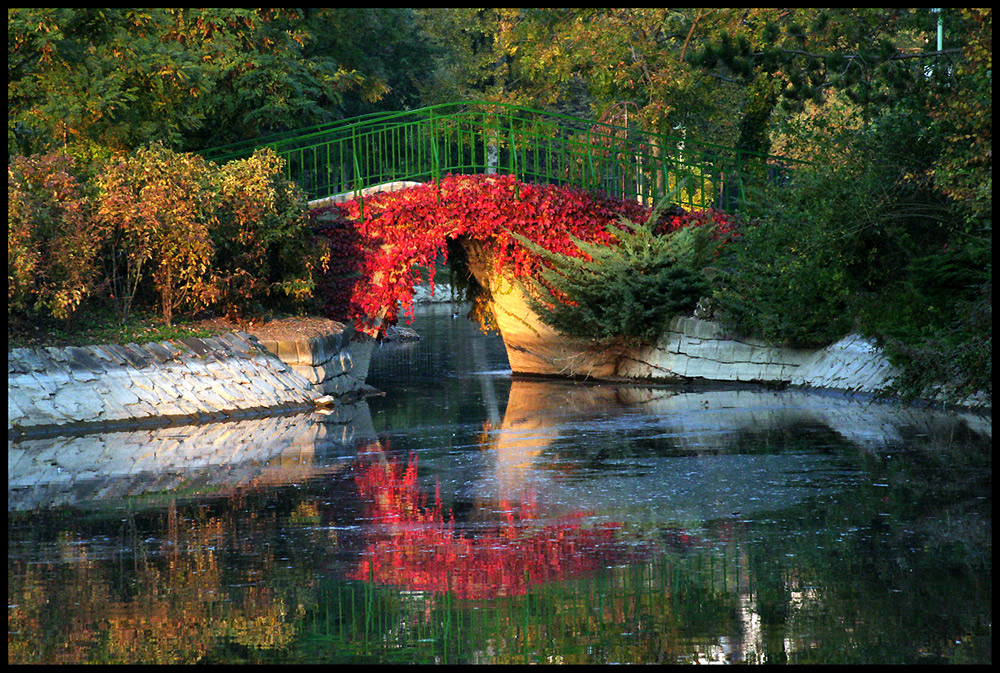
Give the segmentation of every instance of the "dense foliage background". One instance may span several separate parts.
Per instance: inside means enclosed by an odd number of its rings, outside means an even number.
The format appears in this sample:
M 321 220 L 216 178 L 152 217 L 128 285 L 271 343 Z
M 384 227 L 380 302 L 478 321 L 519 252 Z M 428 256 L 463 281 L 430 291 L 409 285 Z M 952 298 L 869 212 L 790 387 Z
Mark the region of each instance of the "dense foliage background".
M 858 8 L 581 8 L 143 9 L 137 8 L 8 8 L 8 311 L 70 320 L 86 302 L 109 301 L 120 316 L 135 302 L 156 305 L 164 320 L 202 306 L 239 313 L 286 296 L 309 301 L 316 261 L 302 261 L 304 207 L 266 156 L 239 167 L 210 167 L 186 152 L 378 110 L 398 110 L 460 99 L 495 100 L 566 112 L 757 152 L 768 151 L 812 162 L 786 185 L 753 195 L 741 208 L 741 237 L 715 266 L 712 295 L 717 319 L 776 342 L 821 344 L 854 329 L 874 337 L 907 372 L 901 384 L 912 393 L 943 379 L 960 392 L 991 391 L 992 97 L 992 9 Z M 265 215 L 251 217 L 234 205 L 251 174 L 260 186 L 250 199 Z

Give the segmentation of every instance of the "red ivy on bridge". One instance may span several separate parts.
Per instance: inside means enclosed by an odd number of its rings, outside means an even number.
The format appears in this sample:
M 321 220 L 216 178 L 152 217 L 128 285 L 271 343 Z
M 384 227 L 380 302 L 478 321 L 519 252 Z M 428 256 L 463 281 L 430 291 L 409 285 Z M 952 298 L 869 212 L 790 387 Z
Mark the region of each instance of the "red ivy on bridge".
M 382 193 L 313 210 L 311 214 L 319 235 L 325 237 L 331 257 L 328 271 L 318 288 L 326 312 L 336 319 L 353 321 L 359 328 L 375 335 L 397 321 L 400 304 L 409 315 L 412 308 L 412 287 L 419 282 L 416 265 L 433 270 L 436 256 L 447 253 L 447 240 L 461 236 L 484 242 L 490 247 L 496 267 L 520 277 L 533 273 L 540 261 L 509 234 L 513 230 L 549 250 L 580 255 L 570 236 L 591 242 L 614 243 L 614 237 L 606 227 L 623 216 L 631 221 L 645 222 L 650 210 L 637 203 L 569 187 L 521 182 L 508 175 L 449 175 L 443 179 L 393 193 Z M 732 230 L 726 215 L 717 210 L 689 213 L 676 207 L 662 217 L 657 229 L 664 232 L 687 226 L 717 224 L 725 236 Z

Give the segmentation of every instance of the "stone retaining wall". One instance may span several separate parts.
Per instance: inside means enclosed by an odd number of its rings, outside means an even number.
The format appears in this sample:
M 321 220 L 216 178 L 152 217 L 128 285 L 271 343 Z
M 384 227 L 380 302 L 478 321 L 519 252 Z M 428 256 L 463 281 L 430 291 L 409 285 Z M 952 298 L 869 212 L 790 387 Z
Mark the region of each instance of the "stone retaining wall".
M 284 340 L 259 340 L 260 345 L 275 355 L 292 370 L 301 376 L 322 393 L 336 397 L 364 394 L 372 390 L 365 383 L 369 364 L 375 341 L 366 335 L 357 333 L 350 326 L 344 326 L 341 331 L 318 337 L 292 341 Z
M 213 420 L 285 411 L 312 409 L 323 393 L 302 376 L 256 343 L 249 334 L 237 332 L 206 339 L 193 338 L 159 343 L 35 349 L 13 349 L 8 355 L 8 436 L 46 432 L 72 424 L 98 428 L 140 423 L 156 424 Z
M 654 347 L 627 354 L 619 369 L 619 376 L 633 379 L 684 377 L 721 381 L 772 382 L 847 392 L 873 393 L 887 386 L 898 373 L 879 350 L 869 341 L 857 335 L 850 335 L 823 349 L 802 349 L 771 346 L 762 341 L 728 334 L 717 323 L 692 317 L 678 317 L 671 321 L 669 329 Z

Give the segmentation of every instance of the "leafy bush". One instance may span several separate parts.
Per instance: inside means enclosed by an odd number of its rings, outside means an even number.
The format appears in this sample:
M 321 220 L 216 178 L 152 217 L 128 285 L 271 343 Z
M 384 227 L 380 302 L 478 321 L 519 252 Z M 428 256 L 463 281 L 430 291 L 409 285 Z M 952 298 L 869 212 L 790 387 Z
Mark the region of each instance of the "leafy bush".
M 151 276 L 160 300 L 161 315 L 167 324 L 171 324 L 174 309 L 189 304 L 194 307 L 207 305 L 213 299 L 209 271 L 214 251 L 210 231 L 217 221 L 211 172 L 208 164 L 198 155 L 176 153 L 156 143 L 110 164 L 97 179 L 99 194 L 97 221 L 112 232 L 105 257 L 112 289 L 112 298 L 121 318 L 127 317 L 142 282 Z
M 71 159 L 58 153 L 28 157 L 14 157 L 8 165 L 8 310 L 41 310 L 68 324 L 83 301 L 100 287 L 100 275 L 97 257 L 107 230 L 94 222 L 84 186 L 74 174 Z
M 851 156 L 851 161 L 832 164 L 821 162 L 799 168 L 790 184 L 772 186 L 756 194 L 746 209 L 754 224 L 744 227 L 742 241 L 731 249 L 733 253 L 721 275 L 714 297 L 721 319 L 736 331 L 760 336 L 772 342 L 822 347 L 855 328 L 858 306 L 892 279 L 917 242 L 928 235 L 923 224 L 914 221 L 907 209 L 913 191 L 901 182 L 900 161 L 892 159 L 902 151 L 903 138 L 873 124 L 865 133 L 854 136 L 851 147 L 837 149 L 838 156 Z
M 264 299 L 279 302 L 286 297 L 301 301 L 311 296 L 315 286 L 314 273 L 322 262 L 321 249 L 316 245 L 308 227 L 306 197 L 298 186 L 285 178 L 283 160 L 270 150 L 258 150 L 249 158 L 230 162 L 219 169 L 217 179 L 220 199 L 216 223 L 210 232 L 215 252 L 212 267 L 217 295 L 214 302 L 229 315 L 243 315 Z
M 901 367 L 902 373 L 890 392 L 909 398 L 923 397 L 930 392 L 942 392 L 953 401 L 979 393 L 991 399 L 992 267 L 990 247 L 982 239 L 971 238 L 962 246 L 948 246 L 934 254 L 914 258 L 878 296 L 859 311 L 859 323 L 862 330 L 880 343 L 892 361 Z M 939 390 L 941 382 L 947 385 Z
M 832 229 L 823 213 L 835 205 L 804 201 L 797 204 L 786 202 L 787 207 L 744 228 L 742 240 L 734 246 L 716 281 L 713 297 L 717 317 L 737 333 L 758 336 L 774 343 L 804 346 L 820 346 L 828 344 L 850 331 L 853 323 L 850 308 L 857 289 L 854 277 L 849 273 L 843 231 Z M 829 192 L 818 192 L 820 199 Z
M 67 322 L 85 299 L 105 293 L 120 320 L 125 323 L 135 306 L 155 302 L 166 325 L 170 325 L 177 310 L 219 307 L 231 315 L 280 304 L 303 303 L 312 297 L 317 269 L 324 261 L 325 249 L 308 228 L 305 197 L 296 185 L 283 177 L 283 161 L 267 150 L 220 168 L 195 154 L 177 153 L 154 143 L 129 155 L 70 157 L 56 154 L 11 158 L 8 171 L 8 313 L 42 311 Z

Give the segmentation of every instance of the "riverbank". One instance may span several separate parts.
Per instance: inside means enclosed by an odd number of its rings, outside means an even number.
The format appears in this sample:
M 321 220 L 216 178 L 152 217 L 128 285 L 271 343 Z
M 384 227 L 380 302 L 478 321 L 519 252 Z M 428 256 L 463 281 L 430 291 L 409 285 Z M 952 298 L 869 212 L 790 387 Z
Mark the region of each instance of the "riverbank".
M 344 405 L 378 392 L 365 382 L 375 341 L 334 320 L 297 317 L 249 326 L 253 334 L 216 321 L 214 329 L 233 329 L 211 337 L 193 337 L 142 344 L 17 348 L 8 352 L 8 436 L 12 438 L 219 421 L 303 412 L 330 405 Z M 780 348 L 726 334 L 716 323 L 688 316 L 674 318 L 666 335 L 654 346 L 623 352 L 582 348 L 564 339 L 540 341 L 537 330 L 524 337 L 525 311 L 510 309 L 511 292 L 507 292 L 505 305 L 496 311 L 513 373 L 643 383 L 711 381 L 784 385 L 868 397 L 889 384 L 896 371 L 872 343 L 853 334 L 822 350 Z M 434 298 L 443 302 L 451 293 L 440 286 Z
M 490 305 L 505 345 L 512 371 L 517 374 L 639 383 L 685 383 L 694 381 L 748 383 L 829 391 L 850 395 L 874 396 L 888 389 L 900 373 L 873 341 L 852 333 L 823 348 L 800 348 L 777 346 L 755 338 L 732 333 L 717 322 L 692 315 L 675 315 L 655 344 L 637 346 L 627 343 L 607 344 L 565 335 L 547 324 L 534 312 L 521 284 L 505 273 L 496 274 L 488 250 L 467 241 L 464 245 L 470 269 L 479 283 L 490 291 Z M 955 406 L 990 409 L 984 400 L 968 398 Z M 925 400 L 938 403 L 940 399 Z
M 342 323 L 316 318 L 306 327 L 301 323 L 257 327 L 257 334 L 236 330 L 209 337 L 191 337 L 160 342 L 10 349 L 8 353 L 8 437 L 189 423 L 306 411 L 323 405 L 347 403 L 375 392 L 364 383 L 373 342 Z M 319 331 L 314 320 L 324 321 Z

